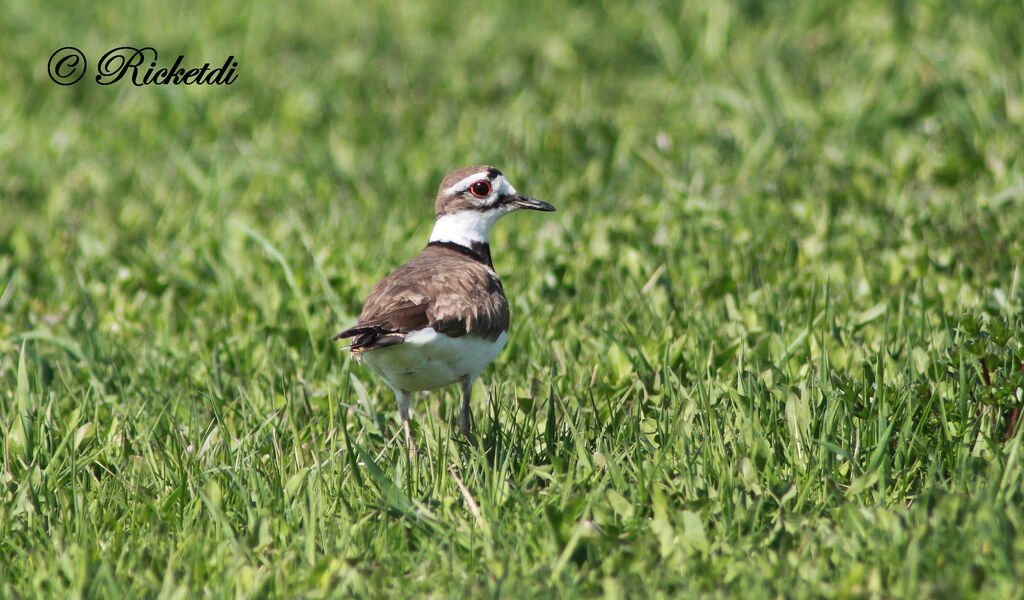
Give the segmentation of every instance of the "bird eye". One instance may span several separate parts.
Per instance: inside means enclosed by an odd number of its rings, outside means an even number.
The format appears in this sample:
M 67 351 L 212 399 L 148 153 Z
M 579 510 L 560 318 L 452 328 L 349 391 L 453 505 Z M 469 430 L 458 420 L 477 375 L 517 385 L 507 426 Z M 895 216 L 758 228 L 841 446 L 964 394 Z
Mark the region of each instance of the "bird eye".
M 473 195 L 479 198 L 486 197 L 491 191 L 491 184 L 485 180 L 481 180 L 472 184 L 469 189 Z

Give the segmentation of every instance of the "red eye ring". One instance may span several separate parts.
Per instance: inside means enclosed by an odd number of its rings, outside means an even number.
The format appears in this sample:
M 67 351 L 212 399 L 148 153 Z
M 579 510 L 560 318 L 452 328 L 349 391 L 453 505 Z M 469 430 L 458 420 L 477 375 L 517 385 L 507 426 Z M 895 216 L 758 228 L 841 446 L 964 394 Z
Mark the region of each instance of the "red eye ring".
M 492 188 L 490 182 L 485 180 L 479 180 L 470 185 L 469 190 L 473 195 L 479 198 L 483 198 L 490 194 Z

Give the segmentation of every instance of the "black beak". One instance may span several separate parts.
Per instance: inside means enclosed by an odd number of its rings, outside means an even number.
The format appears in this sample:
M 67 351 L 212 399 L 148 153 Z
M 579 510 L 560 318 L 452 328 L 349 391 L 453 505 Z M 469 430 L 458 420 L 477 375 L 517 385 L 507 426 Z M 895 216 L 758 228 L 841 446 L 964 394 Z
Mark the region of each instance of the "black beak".
M 509 203 L 518 208 L 535 210 L 547 212 L 552 212 L 556 210 L 555 207 L 548 203 L 521 195 L 516 195 L 508 200 Z

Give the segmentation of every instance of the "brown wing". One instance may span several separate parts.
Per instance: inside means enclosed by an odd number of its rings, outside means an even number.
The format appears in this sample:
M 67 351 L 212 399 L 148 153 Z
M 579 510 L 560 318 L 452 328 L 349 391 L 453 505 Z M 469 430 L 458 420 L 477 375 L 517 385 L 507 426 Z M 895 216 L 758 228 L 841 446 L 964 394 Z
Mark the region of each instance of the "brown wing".
M 372 290 L 363 308 L 356 325 L 336 335 L 333 339 L 354 338 L 350 348 L 356 351 L 390 346 L 403 342 L 406 333 L 429 327 L 452 338 L 470 334 L 492 340 L 508 328 L 509 310 L 499 278 L 488 266 L 463 254 L 444 247 L 428 246 L 416 257 L 379 282 Z

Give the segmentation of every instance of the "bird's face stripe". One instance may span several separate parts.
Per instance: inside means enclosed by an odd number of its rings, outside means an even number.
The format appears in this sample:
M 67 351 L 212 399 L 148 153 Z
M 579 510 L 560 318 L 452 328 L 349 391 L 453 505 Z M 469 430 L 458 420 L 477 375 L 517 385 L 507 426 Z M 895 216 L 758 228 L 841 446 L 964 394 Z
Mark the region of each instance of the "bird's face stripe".
M 495 182 L 495 189 L 497 190 L 499 199 L 511 196 L 516 196 L 517 192 L 504 176 L 499 174 Z
M 490 199 L 496 194 L 497 198 L 502 198 L 516 195 L 516 191 L 498 169 L 492 168 L 487 171 L 482 171 L 464 178 L 455 184 L 443 191 L 444 195 L 450 196 L 465 192 L 474 183 L 483 179 L 489 180 L 492 184 L 492 193 L 485 198 Z M 494 200 L 485 204 L 494 205 Z
M 444 190 L 443 194 L 447 196 L 453 195 L 468 188 L 473 183 L 481 179 L 490 179 L 489 175 L 490 175 L 489 171 L 481 171 L 461 180 L 455 184 Z

